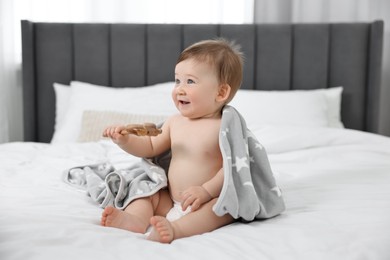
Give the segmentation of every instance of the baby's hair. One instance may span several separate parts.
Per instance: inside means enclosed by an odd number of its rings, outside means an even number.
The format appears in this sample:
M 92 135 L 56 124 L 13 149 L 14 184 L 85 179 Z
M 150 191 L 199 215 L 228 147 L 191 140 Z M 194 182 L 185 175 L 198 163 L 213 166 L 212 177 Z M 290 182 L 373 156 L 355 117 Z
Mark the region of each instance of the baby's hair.
M 176 63 L 189 59 L 194 59 L 200 62 L 206 62 L 215 68 L 220 84 L 228 84 L 231 88 L 230 95 L 227 101 L 228 102 L 233 98 L 239 88 L 240 88 L 243 76 L 243 67 L 244 57 L 240 46 L 231 41 L 229 41 L 223 38 L 219 38 L 211 40 L 204 40 L 193 44 L 185 49 L 180 55 Z

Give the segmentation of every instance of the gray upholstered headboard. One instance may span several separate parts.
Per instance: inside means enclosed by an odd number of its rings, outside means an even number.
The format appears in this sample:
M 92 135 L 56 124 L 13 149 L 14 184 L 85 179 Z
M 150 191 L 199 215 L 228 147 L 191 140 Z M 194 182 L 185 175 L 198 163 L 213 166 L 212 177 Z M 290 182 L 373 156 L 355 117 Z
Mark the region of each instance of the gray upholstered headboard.
M 245 89 L 268 90 L 312 89 L 344 86 L 342 106 L 342 119 L 346 127 L 373 132 L 378 132 L 378 119 L 383 35 L 383 21 L 369 23 L 293 24 L 199 25 L 161 24 L 125 24 L 37 23 L 29 21 L 22 21 L 23 75 L 25 141 L 50 142 L 54 129 L 55 99 L 52 83 L 57 82 L 67 84 L 72 80 L 76 80 L 116 87 L 135 87 L 173 80 L 173 72 L 176 59 L 183 48 L 196 41 L 221 36 L 235 41 L 241 45 L 246 57 L 243 86 Z

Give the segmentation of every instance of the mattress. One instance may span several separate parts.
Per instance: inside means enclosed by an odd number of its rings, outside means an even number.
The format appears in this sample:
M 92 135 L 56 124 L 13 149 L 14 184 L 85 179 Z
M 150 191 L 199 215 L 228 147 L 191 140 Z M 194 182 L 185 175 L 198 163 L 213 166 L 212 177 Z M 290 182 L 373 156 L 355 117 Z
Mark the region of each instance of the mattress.
M 100 217 L 103 209 L 98 207 L 85 192 L 71 186 L 63 181 L 63 172 L 73 166 L 109 161 L 117 168 L 127 167 L 140 159 L 125 153 L 108 140 L 79 143 L 54 143 L 14 142 L 0 145 L 0 200 L 1 204 L 0 225 L 0 259 L 199 259 L 390 259 L 390 142 L 390 138 L 360 131 L 341 128 L 286 126 L 269 126 L 256 127 L 253 132 L 267 150 L 271 166 L 278 184 L 282 191 L 287 209 L 280 215 L 270 219 L 245 223 L 239 221 L 206 234 L 175 240 L 169 245 L 148 241 L 144 235 L 100 225 Z

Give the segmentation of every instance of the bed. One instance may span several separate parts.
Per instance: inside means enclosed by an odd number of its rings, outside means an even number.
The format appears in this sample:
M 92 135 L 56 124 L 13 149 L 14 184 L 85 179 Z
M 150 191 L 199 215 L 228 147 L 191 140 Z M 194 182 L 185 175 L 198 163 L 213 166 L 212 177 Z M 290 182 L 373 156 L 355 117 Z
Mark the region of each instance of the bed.
M 25 142 L 0 144 L 0 199 L 1 203 L 0 226 L 0 259 L 261 259 L 390 259 L 390 138 L 378 134 L 380 85 L 383 32 L 383 22 L 310 24 L 201 25 L 189 24 L 116 24 L 46 23 L 22 21 L 23 77 Z M 63 181 L 64 172 L 71 167 L 108 161 L 119 169 L 132 164 L 139 159 L 126 154 L 108 140 L 100 138 L 101 128 L 108 124 L 135 121 L 160 122 L 176 110 L 170 100 L 175 60 L 183 48 L 196 41 L 223 36 L 241 45 L 246 58 L 242 88 L 231 103 L 245 118 L 248 126 L 265 148 L 276 180 L 282 192 L 286 210 L 276 217 L 247 223 L 237 222 L 209 233 L 177 240 L 168 245 L 147 241 L 144 235 L 98 225 L 102 210 L 86 193 Z

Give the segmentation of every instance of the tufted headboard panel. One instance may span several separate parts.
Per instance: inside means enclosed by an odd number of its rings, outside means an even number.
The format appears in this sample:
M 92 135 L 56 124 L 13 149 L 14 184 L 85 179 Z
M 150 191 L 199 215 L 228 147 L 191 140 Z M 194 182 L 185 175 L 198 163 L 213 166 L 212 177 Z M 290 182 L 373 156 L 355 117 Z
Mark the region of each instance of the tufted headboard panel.
M 177 57 L 184 48 L 194 42 L 204 39 L 222 37 L 232 40 L 241 45 L 246 58 L 242 88 L 260 90 L 282 90 L 326 88 L 343 86 L 342 119 L 346 127 L 373 132 L 378 132 L 378 120 L 383 32 L 383 21 L 365 23 L 271 24 L 249 24 L 241 25 L 219 24 L 129 24 L 43 23 L 24 20 L 22 24 L 23 76 L 25 141 L 50 142 L 54 130 L 55 100 L 53 82 L 68 84 L 72 80 L 82 81 L 115 87 L 136 87 L 174 80 L 173 72 Z

